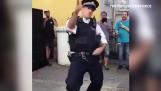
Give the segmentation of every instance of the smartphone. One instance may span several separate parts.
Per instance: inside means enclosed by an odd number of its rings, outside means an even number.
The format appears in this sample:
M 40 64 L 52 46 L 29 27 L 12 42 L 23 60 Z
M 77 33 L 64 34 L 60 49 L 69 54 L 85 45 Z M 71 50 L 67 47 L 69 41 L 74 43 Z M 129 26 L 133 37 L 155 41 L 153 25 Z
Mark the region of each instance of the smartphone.
M 103 18 L 102 21 L 102 23 L 107 22 L 107 18 Z

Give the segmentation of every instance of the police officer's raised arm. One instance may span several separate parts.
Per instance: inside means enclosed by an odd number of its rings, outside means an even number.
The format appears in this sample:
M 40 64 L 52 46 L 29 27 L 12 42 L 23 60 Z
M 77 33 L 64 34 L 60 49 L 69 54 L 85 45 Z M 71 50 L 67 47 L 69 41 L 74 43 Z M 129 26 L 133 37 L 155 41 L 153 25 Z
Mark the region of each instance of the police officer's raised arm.
M 75 11 L 74 10 L 73 15 L 69 20 L 67 26 L 69 29 L 74 29 L 76 25 L 78 14 L 82 7 L 81 2 L 83 1 L 81 0 L 77 0 L 77 3 Z

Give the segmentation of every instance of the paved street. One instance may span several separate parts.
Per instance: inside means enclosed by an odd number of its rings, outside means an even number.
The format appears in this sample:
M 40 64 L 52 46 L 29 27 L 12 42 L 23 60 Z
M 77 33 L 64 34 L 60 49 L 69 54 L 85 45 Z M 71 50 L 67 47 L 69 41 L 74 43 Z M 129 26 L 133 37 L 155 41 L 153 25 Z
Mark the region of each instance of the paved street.
M 33 91 L 66 91 L 65 86 L 66 88 L 65 80 L 67 75 L 68 69 L 70 67 L 66 66 L 61 66 L 55 63 L 54 63 L 52 67 L 45 67 L 33 73 Z M 129 76 L 128 71 L 124 69 L 120 70 L 117 70 L 117 66 L 115 65 L 110 65 L 110 70 L 108 71 L 104 70 L 104 83 L 101 91 L 129 91 Z M 85 73 L 84 81 L 83 85 L 80 91 L 86 91 L 86 89 L 88 86 L 90 82 L 88 72 L 86 75 Z

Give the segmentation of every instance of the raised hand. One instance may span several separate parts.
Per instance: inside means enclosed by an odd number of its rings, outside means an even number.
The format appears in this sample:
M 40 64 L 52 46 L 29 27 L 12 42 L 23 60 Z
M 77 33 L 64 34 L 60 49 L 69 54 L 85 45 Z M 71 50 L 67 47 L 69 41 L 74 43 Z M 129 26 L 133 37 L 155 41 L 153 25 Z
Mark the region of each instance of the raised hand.
M 82 0 L 77 0 L 75 11 L 75 12 L 77 15 L 82 8 Z

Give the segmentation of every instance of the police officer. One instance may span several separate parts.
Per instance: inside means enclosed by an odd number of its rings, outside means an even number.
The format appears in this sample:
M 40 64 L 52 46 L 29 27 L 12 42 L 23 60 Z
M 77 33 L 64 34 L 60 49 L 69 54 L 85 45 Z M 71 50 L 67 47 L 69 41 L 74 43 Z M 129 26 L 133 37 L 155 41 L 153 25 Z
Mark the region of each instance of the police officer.
M 95 0 L 84 0 L 79 3 L 72 16 L 67 23 L 67 27 L 70 33 L 69 36 L 70 51 L 71 49 L 70 55 L 70 59 L 71 63 L 67 79 L 66 80 L 67 88 L 66 86 L 67 91 L 79 91 L 81 86 L 83 82 L 83 77 L 86 72 L 88 72 L 89 73 L 91 82 L 87 90 L 88 91 L 100 91 L 103 84 L 103 77 L 102 64 L 99 62 L 101 53 L 103 52 L 107 44 L 107 42 L 106 38 L 99 25 L 97 25 L 96 20 L 93 18 L 91 18 L 93 13 L 99 5 L 99 3 Z

